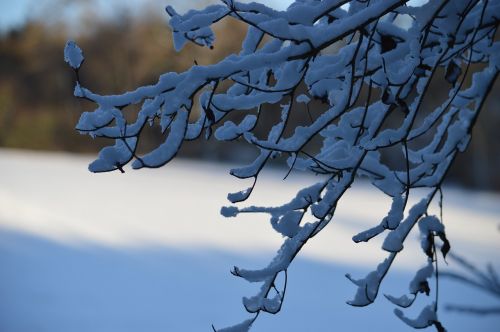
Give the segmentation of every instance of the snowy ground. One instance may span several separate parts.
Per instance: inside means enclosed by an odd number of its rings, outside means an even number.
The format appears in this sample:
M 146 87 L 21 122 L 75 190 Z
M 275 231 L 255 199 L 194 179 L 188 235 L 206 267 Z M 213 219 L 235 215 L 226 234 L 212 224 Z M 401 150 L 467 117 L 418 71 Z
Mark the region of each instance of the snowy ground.
M 226 194 L 245 188 L 248 184 L 227 174 L 231 166 L 180 160 L 158 170 L 128 171 L 124 174 L 89 174 L 85 167 L 92 157 L 70 155 L 0 150 L 0 332 L 153 331 L 209 331 L 211 324 L 222 327 L 248 317 L 241 304 L 241 295 L 251 295 L 256 286 L 229 275 L 231 266 L 259 267 L 266 263 L 281 243 L 264 217 L 244 216 L 228 220 L 219 215 L 220 206 L 227 205 Z M 254 331 L 381 331 L 409 331 L 392 313 L 392 306 L 381 296 L 374 306 L 362 309 L 349 307 L 344 303 L 354 295 L 355 288 L 343 277 L 347 271 L 357 278 L 372 270 L 385 255 L 377 241 L 355 246 L 350 239 L 356 233 L 378 222 L 386 213 L 391 202 L 366 185 L 354 186 L 343 200 L 334 223 L 308 245 L 290 270 L 287 297 L 282 312 L 275 316 L 263 315 L 256 324 Z M 489 261 L 499 263 L 500 235 L 500 195 L 471 192 L 447 188 L 445 192 L 444 218 L 453 250 L 481 265 Z M 283 182 L 283 171 L 271 170 L 262 175 L 251 203 L 262 205 L 287 202 L 301 185 L 314 182 L 314 178 L 295 175 Z M 383 291 L 399 295 L 405 292 L 413 271 L 424 261 L 415 234 L 386 282 Z M 481 318 L 454 314 L 441 310 L 441 318 L 450 331 L 498 331 L 500 317 Z M 442 280 L 440 298 L 443 303 L 465 303 L 486 305 L 495 302 L 489 296 L 452 282 Z

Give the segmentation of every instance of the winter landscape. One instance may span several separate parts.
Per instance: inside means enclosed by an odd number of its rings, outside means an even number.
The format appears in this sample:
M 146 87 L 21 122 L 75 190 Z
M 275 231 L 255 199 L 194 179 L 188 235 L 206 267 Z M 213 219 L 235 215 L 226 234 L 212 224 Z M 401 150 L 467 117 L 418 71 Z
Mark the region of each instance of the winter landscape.
M 9 332 L 160 331 L 209 331 L 212 325 L 227 326 L 248 317 L 241 305 L 241 296 L 251 294 L 256 288 L 228 273 L 233 266 L 260 267 L 274 254 L 281 242 L 265 217 L 226 219 L 219 214 L 220 207 L 226 204 L 226 194 L 242 185 L 226 172 L 233 165 L 181 160 L 176 161 L 165 169 L 93 175 L 86 167 L 92 157 L 57 153 L 43 153 L 0 150 L 0 263 L 2 270 L 0 277 L 0 330 Z M 336 220 L 317 238 L 308 244 L 290 270 L 287 298 L 282 311 L 276 315 L 263 315 L 254 327 L 254 331 L 412 331 L 391 313 L 393 305 L 383 297 L 369 308 L 355 308 L 344 303 L 353 297 L 355 288 L 344 276 L 345 272 L 358 276 L 372 269 L 383 256 L 379 241 L 356 246 L 350 238 L 385 214 L 391 201 L 367 185 L 353 187 L 342 203 Z M 444 214 L 448 235 L 455 253 L 462 254 L 482 268 L 489 261 L 498 267 L 500 200 L 498 194 L 473 192 L 446 187 Z M 451 331 L 498 331 L 499 316 L 473 316 L 444 311 L 444 304 L 496 304 L 498 300 L 480 291 L 443 278 L 439 287 L 442 300 L 441 317 Z M 286 169 L 273 169 L 265 173 L 254 194 L 254 202 L 281 203 L 309 179 L 297 174 L 284 181 L 280 180 Z M 416 232 L 409 241 L 415 248 L 402 255 L 383 286 L 382 292 L 404 293 L 416 267 L 425 261 L 418 249 L 419 241 Z M 451 264 L 447 268 L 460 270 L 459 266 Z
M 415 329 L 446 331 L 498 331 L 500 324 L 500 206 L 499 103 L 500 44 L 498 37 L 500 2 L 489 0 L 315 0 L 240 2 L 234 0 L 185 2 L 73 0 L 44 0 L 38 3 L 23 0 L 10 5 L 0 4 L 0 264 L 0 332 L 187 331 L 241 332 L 256 331 L 411 331 Z

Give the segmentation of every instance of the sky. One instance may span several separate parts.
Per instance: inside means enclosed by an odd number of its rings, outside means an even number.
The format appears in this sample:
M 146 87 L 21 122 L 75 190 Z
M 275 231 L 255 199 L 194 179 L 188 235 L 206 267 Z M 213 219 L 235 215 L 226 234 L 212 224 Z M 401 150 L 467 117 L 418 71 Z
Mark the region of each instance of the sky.
M 0 0 L 0 31 L 4 31 L 10 29 L 20 26 L 31 16 L 35 16 L 41 13 L 45 15 L 50 12 L 50 8 L 55 3 L 62 4 L 70 10 L 64 11 L 66 15 L 70 15 L 75 14 L 75 10 L 82 9 L 84 6 L 78 6 L 79 3 L 87 5 L 92 1 L 86 0 Z M 188 1 L 170 0 L 127 0 L 126 2 L 118 0 L 91 0 L 97 3 L 102 13 L 112 13 L 113 9 L 118 5 L 122 7 L 125 6 L 134 9 L 145 3 L 157 3 L 162 8 L 167 5 L 173 5 L 180 12 L 190 9 L 186 3 L 199 7 L 210 0 L 192 0 Z M 282 10 L 287 8 L 294 0 L 251 0 L 252 1 L 265 3 L 267 5 Z M 413 6 L 427 2 L 422 0 L 410 0 L 407 5 Z M 245 2 L 250 2 L 250 0 L 242 0 Z
M 8 0 L 0 0 L 0 31 L 4 31 L 22 25 L 30 16 L 35 15 L 40 12 L 40 8 L 48 6 L 52 3 L 56 2 L 64 4 L 70 8 L 78 8 L 75 4 L 89 1 L 75 0 L 61 0 L 57 1 L 45 0 L 18 0 L 14 1 Z M 136 8 L 145 3 L 148 2 L 152 3 L 157 2 L 162 8 L 166 5 L 170 4 L 178 8 L 180 6 L 175 4 L 175 3 L 180 1 L 172 0 L 129 0 L 125 2 L 129 8 Z M 94 0 L 98 5 L 102 12 L 111 12 L 116 5 L 120 3 L 122 7 L 124 2 L 119 0 Z M 264 2 L 268 5 L 278 9 L 285 9 L 294 0 L 269 0 L 271 1 L 260 0 L 259 2 Z M 185 4 L 185 1 L 180 3 L 184 3 L 179 10 L 180 11 L 188 9 Z M 197 2 L 195 1 L 189 1 L 192 3 Z M 199 0 L 202 3 L 206 1 Z
M 21 24 L 26 19 L 29 9 L 31 0 L 22 0 L 14 1 L 2 0 L 0 3 L 0 29 L 4 30 L 4 29 L 16 26 Z

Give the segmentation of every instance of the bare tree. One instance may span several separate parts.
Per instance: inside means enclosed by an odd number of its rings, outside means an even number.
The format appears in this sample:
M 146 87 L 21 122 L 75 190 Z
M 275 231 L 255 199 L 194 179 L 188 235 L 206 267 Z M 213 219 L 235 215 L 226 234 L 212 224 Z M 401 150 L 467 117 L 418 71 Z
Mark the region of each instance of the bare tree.
M 100 95 L 82 86 L 78 73 L 84 58 L 79 47 L 72 40 L 66 44 L 65 59 L 76 72 L 75 96 L 96 104 L 95 111 L 83 113 L 76 127 L 82 133 L 116 140 L 114 145 L 104 148 L 89 168 L 93 173 L 120 170 L 131 161 L 133 169 L 161 167 L 174 158 L 184 142 L 214 135 L 218 141 L 242 140 L 258 149 L 259 154 L 250 165 L 230 170 L 234 177 L 254 180 L 249 188 L 227 195 L 234 205 L 250 197 L 262 169 L 273 157 L 284 156 L 290 171 L 299 170 L 321 175 L 319 182 L 302 189 L 288 203 L 274 207 L 223 207 L 221 213 L 228 218 L 243 213 L 267 213 L 274 230 L 284 236 L 283 244 L 267 267 L 256 271 L 233 267 L 234 275 L 263 285 L 255 296 L 243 299 L 244 308 L 253 315 L 248 320 L 220 331 L 247 331 L 261 312 L 275 314 L 280 311 L 285 295 L 288 268 L 303 246 L 333 220 L 341 198 L 358 177 L 364 177 L 393 201 L 387 216 L 369 229 L 354 236 L 354 242 L 368 241 L 377 236 L 385 236 L 382 248 L 388 255 L 371 273 L 359 279 L 346 275 L 358 288 L 349 305 L 366 306 L 375 301 L 381 284 L 404 245 L 411 230 L 418 224 L 422 240 L 422 249 L 428 260 L 426 265 L 418 270 L 409 285 L 409 294 L 398 297 L 386 295 L 395 305 L 405 308 L 411 306 L 418 293 L 431 294 L 429 279 L 437 276 L 438 256 L 436 245 L 445 257 L 450 248 L 440 217 L 427 213 L 431 202 L 442 197 L 443 180 L 457 154 L 466 148 L 471 138 L 472 129 L 500 68 L 500 43 L 493 40 L 499 24 L 500 2 L 484 0 L 433 0 L 419 6 L 408 6 L 405 0 L 297 0 L 284 11 L 278 11 L 256 3 L 245 4 L 230 0 L 222 0 L 221 4 L 180 15 L 171 6 L 167 7 L 176 49 L 180 50 L 188 41 L 211 49 L 215 38 L 210 25 L 228 17 L 246 24 L 248 29 L 239 54 L 233 54 L 217 63 L 205 66 L 195 65 L 185 72 L 162 74 L 156 84 L 117 95 Z M 435 299 L 413 320 L 397 308 L 395 314 L 413 328 L 423 328 L 433 325 L 440 331 L 444 329 L 438 318 L 437 289 L 433 289 Z M 165 142 L 143 156 L 136 152 L 141 133 L 147 124 L 160 127 L 165 136 Z M 424 103 L 431 81 L 444 77 L 449 97 L 437 106 L 430 108 Z M 270 104 L 280 104 L 280 119 L 260 138 L 255 132 Z M 387 148 L 396 148 L 404 166 L 399 167 L 380 158 Z M 309 112 L 310 121 L 290 128 L 291 114 Z M 417 187 L 427 192 L 417 204 L 408 206 L 409 196 Z M 134 121 L 126 121 L 126 107 L 133 104 L 141 105 Z M 236 124 L 227 117 L 235 113 L 243 119 Z M 283 288 L 277 286 L 279 277 L 285 280 Z

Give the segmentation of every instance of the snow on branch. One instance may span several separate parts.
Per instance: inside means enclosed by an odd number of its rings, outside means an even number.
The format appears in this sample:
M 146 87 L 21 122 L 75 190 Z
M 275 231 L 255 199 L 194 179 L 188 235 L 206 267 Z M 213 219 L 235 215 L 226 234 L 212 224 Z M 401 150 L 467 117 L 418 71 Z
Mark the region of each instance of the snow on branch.
M 223 0 L 220 4 L 180 14 L 167 6 L 176 51 L 189 42 L 212 49 L 216 37 L 210 26 L 223 19 L 237 20 L 249 26 L 239 54 L 232 54 L 219 62 L 205 66 L 196 65 L 181 73 L 170 72 L 159 76 L 158 83 L 115 95 L 101 95 L 83 86 L 78 75 L 84 60 L 82 50 L 71 40 L 65 47 L 65 60 L 76 72 L 75 96 L 95 103 L 95 111 L 83 113 L 75 128 L 82 133 L 115 141 L 99 153 L 98 159 L 88 166 L 92 172 L 121 171 L 129 163 L 136 169 L 163 166 L 175 157 L 185 141 L 196 139 L 203 135 L 224 141 L 242 140 L 260 152 L 248 166 L 230 170 L 233 177 L 254 179 L 253 186 L 227 196 L 232 204 L 244 201 L 251 195 L 260 172 L 274 156 L 285 155 L 289 169 L 321 174 L 322 181 L 301 190 L 289 202 L 277 207 L 223 207 L 221 213 L 228 218 L 242 213 L 266 213 L 273 228 L 285 238 L 283 244 L 270 264 L 259 270 L 232 269 L 234 275 L 263 285 L 257 295 L 243 299 L 246 310 L 254 315 L 251 319 L 221 331 L 247 331 L 261 312 L 276 313 L 280 311 L 286 289 L 278 289 L 275 280 L 284 274 L 303 246 L 335 218 L 335 210 L 341 198 L 358 177 L 364 177 L 393 201 L 386 217 L 371 228 L 354 236 L 354 242 L 367 241 L 377 236 L 385 236 L 382 249 L 389 252 L 388 257 L 363 279 L 348 278 L 359 287 L 351 305 L 362 306 L 375 302 L 380 286 L 412 230 L 418 224 L 422 234 L 422 248 L 429 263 L 418 271 L 410 284 L 410 296 L 395 297 L 387 295 L 389 300 L 401 307 L 409 307 L 418 293 L 431 294 L 428 281 L 437 271 L 434 237 L 441 239 L 443 257 L 451 248 L 439 218 L 428 215 L 428 209 L 457 154 L 467 148 L 475 122 L 500 69 L 500 43 L 494 39 L 499 24 L 500 2 L 483 0 L 435 0 L 416 7 L 407 6 L 405 0 L 297 0 L 285 11 L 278 11 L 261 4 Z M 439 331 L 444 329 L 437 316 L 437 302 L 425 307 L 417 319 L 409 319 L 397 308 L 396 315 L 409 325 L 419 329 L 433 324 Z M 136 150 L 145 124 L 157 125 L 165 137 L 165 142 L 141 156 Z M 448 99 L 430 111 L 424 102 L 432 81 L 443 79 L 449 90 Z M 263 121 L 261 115 L 272 110 L 274 104 L 280 109 L 280 116 L 264 137 L 256 135 L 256 128 Z M 397 167 L 380 157 L 388 147 L 399 147 L 404 167 Z M 416 188 L 427 188 L 428 195 L 414 206 L 408 206 L 409 194 Z M 292 114 L 308 111 L 310 120 L 306 125 L 291 122 Z M 238 124 L 229 119 L 229 114 L 244 115 Z M 126 107 L 133 104 L 141 106 L 133 115 Z M 397 113 L 403 120 L 396 124 L 391 119 Z

